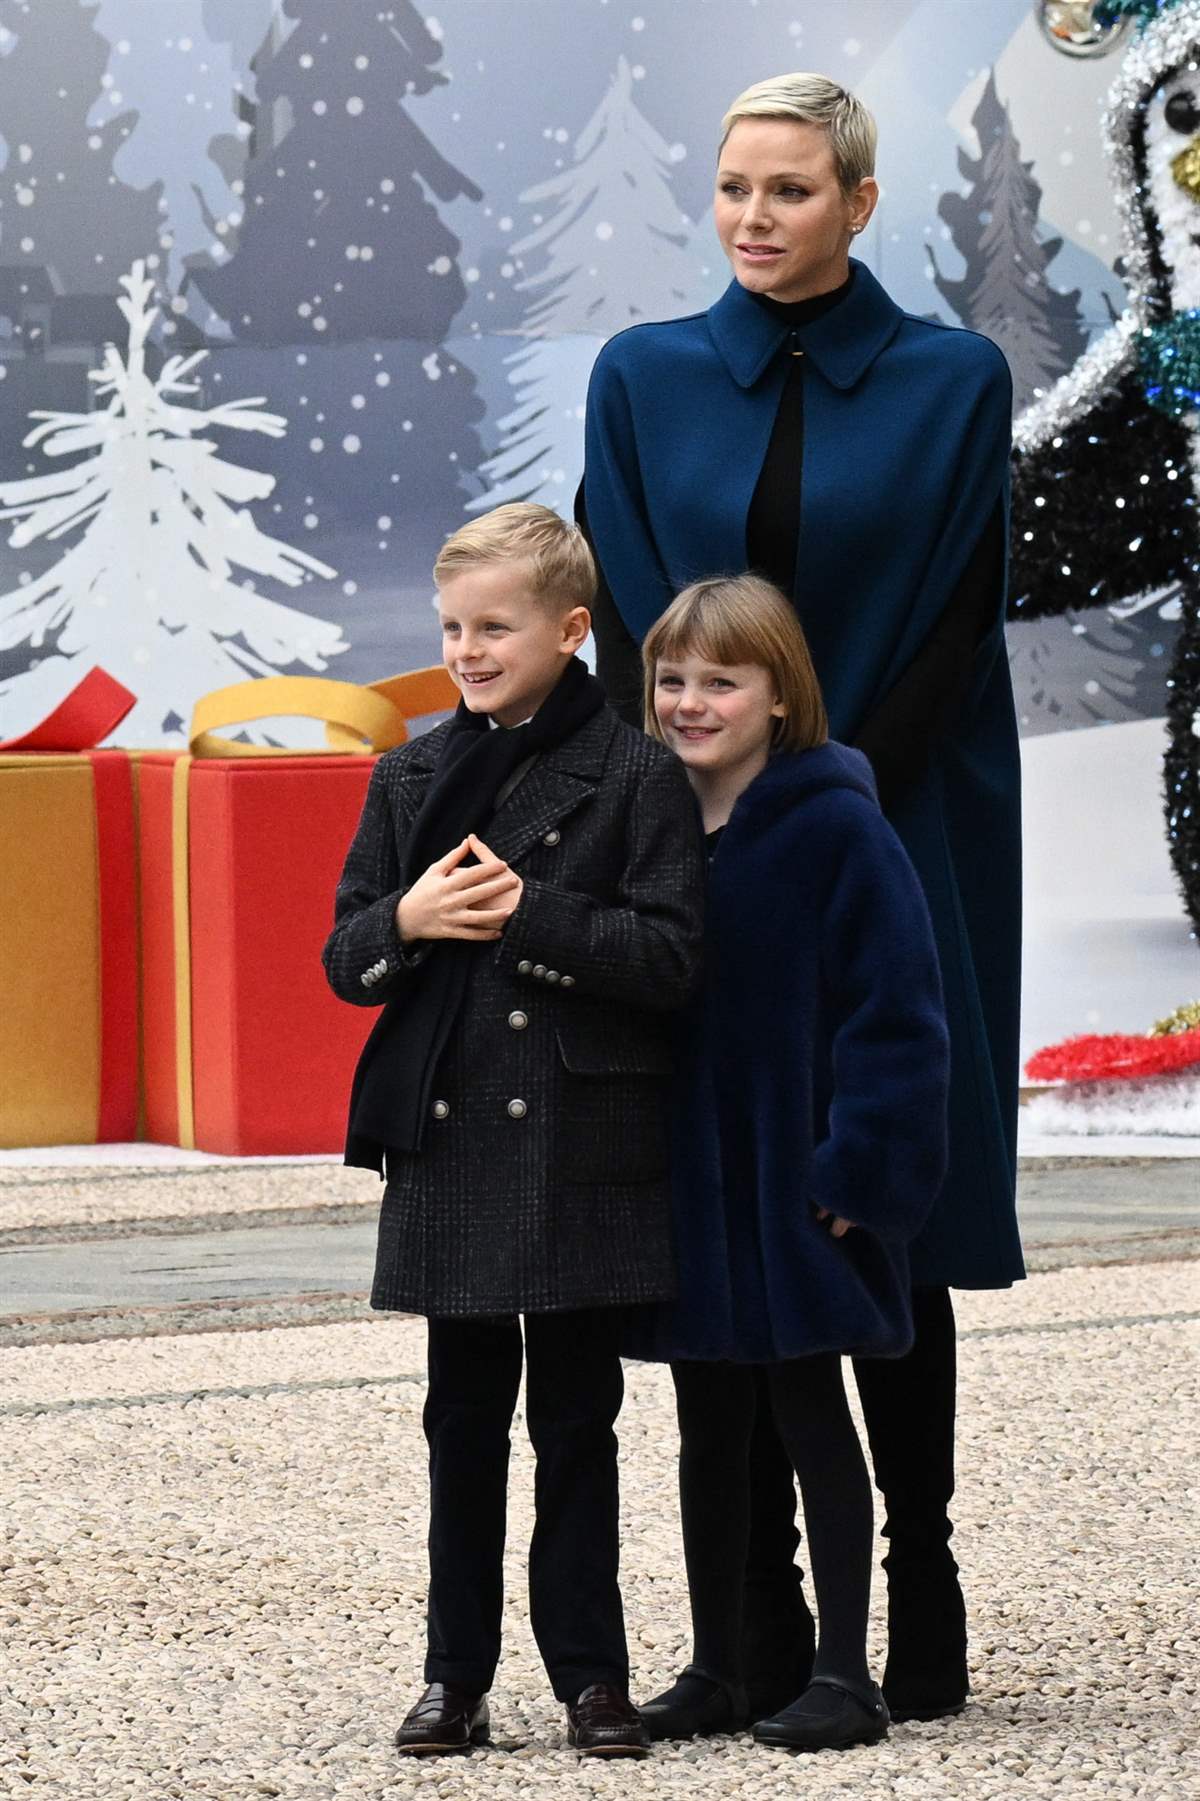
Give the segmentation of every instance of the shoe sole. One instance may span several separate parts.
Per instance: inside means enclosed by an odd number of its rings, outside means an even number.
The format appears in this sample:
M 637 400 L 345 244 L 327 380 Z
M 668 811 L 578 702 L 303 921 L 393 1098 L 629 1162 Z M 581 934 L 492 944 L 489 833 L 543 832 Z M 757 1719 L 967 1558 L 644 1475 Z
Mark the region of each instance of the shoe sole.
M 586 1747 L 572 1746 L 580 1757 L 618 1757 L 645 1758 L 649 1753 L 649 1746 L 617 1745 L 603 1745 Z
M 474 1749 L 489 1746 L 492 1741 L 487 1733 L 478 1736 L 474 1732 L 467 1743 L 396 1743 L 395 1748 L 400 1756 L 465 1755 Z
M 845 1751 L 882 1742 L 887 1736 L 887 1727 L 877 1732 L 860 1736 L 850 1740 L 827 1743 L 810 1743 L 796 1742 L 785 1737 L 767 1736 L 755 1731 L 753 1735 L 754 1742 L 769 1748 L 781 1749 L 799 1754 L 816 1753 L 827 1751 Z

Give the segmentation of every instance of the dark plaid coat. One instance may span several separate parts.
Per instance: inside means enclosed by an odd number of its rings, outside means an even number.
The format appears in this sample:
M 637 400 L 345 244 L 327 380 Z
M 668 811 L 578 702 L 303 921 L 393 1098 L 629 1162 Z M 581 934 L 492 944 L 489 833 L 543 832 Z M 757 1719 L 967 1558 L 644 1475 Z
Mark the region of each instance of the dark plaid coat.
M 481 834 L 524 880 L 523 896 L 499 943 L 475 946 L 466 998 L 438 1069 L 421 1151 L 388 1151 L 372 1305 L 437 1316 L 482 1316 L 644 1302 L 673 1293 L 664 1112 L 670 1067 L 670 1015 L 685 1001 L 698 968 L 704 877 L 702 839 L 695 804 L 682 767 L 669 752 L 604 709 L 565 743 L 537 760 Z M 334 992 L 352 1004 L 399 1007 L 435 945 L 404 954 L 393 925 L 404 844 L 430 781 L 448 728 L 444 726 L 380 758 L 339 887 L 324 963 Z

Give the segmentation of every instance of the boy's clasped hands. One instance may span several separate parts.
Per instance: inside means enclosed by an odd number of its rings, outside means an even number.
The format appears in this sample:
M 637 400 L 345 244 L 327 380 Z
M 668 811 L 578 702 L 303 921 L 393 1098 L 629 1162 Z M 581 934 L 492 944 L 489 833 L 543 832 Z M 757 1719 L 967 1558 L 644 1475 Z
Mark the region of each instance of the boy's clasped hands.
M 475 834 L 469 834 L 458 846 L 430 865 L 398 902 L 395 914 L 397 930 L 402 942 L 453 938 L 476 942 L 497 941 L 524 892 L 522 879 Z M 466 858 L 478 860 L 466 865 Z

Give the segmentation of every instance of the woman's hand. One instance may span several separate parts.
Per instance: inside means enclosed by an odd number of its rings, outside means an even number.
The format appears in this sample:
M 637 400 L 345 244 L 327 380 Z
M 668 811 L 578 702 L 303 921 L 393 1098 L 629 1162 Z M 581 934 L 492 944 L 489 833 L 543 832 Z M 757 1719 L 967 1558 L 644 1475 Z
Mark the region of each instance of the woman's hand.
M 833 1238 L 841 1238 L 852 1228 L 854 1222 L 832 1214 L 830 1210 L 823 1208 L 816 1208 L 816 1217 L 820 1222 L 831 1221 L 829 1232 Z
M 402 942 L 455 938 L 478 943 L 498 940 L 523 891 L 520 878 L 472 835 L 428 868 L 398 902 L 395 915 L 397 930 Z M 465 857 L 474 854 L 480 862 L 464 869 Z

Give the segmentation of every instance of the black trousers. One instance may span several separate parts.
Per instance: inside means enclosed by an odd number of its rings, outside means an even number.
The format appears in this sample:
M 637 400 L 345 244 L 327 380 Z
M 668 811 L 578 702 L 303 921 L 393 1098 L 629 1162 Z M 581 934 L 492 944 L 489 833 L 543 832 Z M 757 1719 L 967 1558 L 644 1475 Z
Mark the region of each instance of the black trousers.
M 527 1428 L 536 1456 L 535 1525 L 528 1558 L 531 1625 L 557 1699 L 570 1703 L 591 1682 L 628 1686 L 628 1660 L 618 1579 L 619 1534 L 616 1420 L 624 1394 L 615 1309 L 525 1315 L 523 1347 L 520 1319 L 430 1319 L 428 1339 L 429 1386 L 424 1415 L 430 1470 L 428 1641 L 425 1677 L 480 1695 L 490 1689 L 500 1654 L 510 1428 L 518 1396 L 524 1348 Z
M 744 1600 L 751 1507 L 749 1448 L 759 1414 L 769 1412 L 776 1437 L 799 1478 L 820 1619 L 820 1642 L 815 1647 L 814 1674 L 867 1683 L 866 1643 L 873 1546 L 873 1514 L 870 1481 L 856 1429 L 846 1401 L 840 1356 L 825 1354 L 764 1366 L 693 1362 L 672 1363 L 681 1440 L 679 1466 L 682 1531 L 693 1626 L 693 1662 L 708 1675 L 735 1685 L 745 1680 Z
M 866 1425 L 876 1486 L 885 1499 L 889 1596 L 902 1604 L 889 1610 L 890 1657 L 899 1635 L 916 1655 L 937 1633 L 936 1610 L 947 1611 L 946 1632 L 961 1631 L 948 1508 L 955 1488 L 954 1449 L 956 1370 L 955 1324 L 949 1290 L 924 1286 L 913 1291 L 915 1338 L 911 1351 L 900 1359 L 856 1359 L 854 1369 Z M 745 1603 L 747 1630 L 772 1643 L 787 1624 L 779 1618 L 779 1600 L 786 1595 L 802 1608 L 794 1559 L 801 1538 L 796 1526 L 796 1494 L 791 1461 L 769 1407 L 758 1406 L 750 1449 L 751 1507 Z

